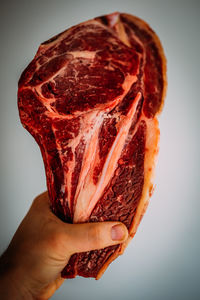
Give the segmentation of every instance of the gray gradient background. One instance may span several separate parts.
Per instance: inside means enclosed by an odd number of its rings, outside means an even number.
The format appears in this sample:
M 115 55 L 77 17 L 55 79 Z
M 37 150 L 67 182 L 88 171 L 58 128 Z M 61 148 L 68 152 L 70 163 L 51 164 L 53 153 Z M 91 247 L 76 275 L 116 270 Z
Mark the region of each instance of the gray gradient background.
M 156 182 L 157 186 L 146 214 L 142 221 L 135 238 L 128 247 L 125 253 L 114 262 L 99 281 L 92 279 L 77 278 L 73 280 L 67 280 L 51 299 L 89 300 L 94 299 L 137 300 L 200 299 L 200 255 L 199 215 L 200 211 L 199 174 L 199 113 L 200 109 L 199 92 L 199 54 L 200 50 L 199 37 L 199 14 L 200 8 L 199 1 L 158 1 L 154 0 L 138 1 L 129 0 L 111 1 L 106 0 L 92 1 L 55 1 L 38 1 L 9 1 L 1 5 L 0 10 L 0 87 L 0 170 L 1 174 L 0 187 L 0 253 L 6 248 L 17 227 L 27 211 L 34 197 L 39 193 L 46 189 L 46 185 L 43 164 L 39 149 L 32 137 L 22 127 L 19 120 L 17 106 L 17 81 L 22 71 L 34 56 L 40 43 L 67 28 L 90 18 L 115 11 L 129 12 L 146 20 L 158 34 L 164 47 L 168 62 L 168 92 L 163 112 L 160 118 L 161 137 L 159 158 L 156 175 Z

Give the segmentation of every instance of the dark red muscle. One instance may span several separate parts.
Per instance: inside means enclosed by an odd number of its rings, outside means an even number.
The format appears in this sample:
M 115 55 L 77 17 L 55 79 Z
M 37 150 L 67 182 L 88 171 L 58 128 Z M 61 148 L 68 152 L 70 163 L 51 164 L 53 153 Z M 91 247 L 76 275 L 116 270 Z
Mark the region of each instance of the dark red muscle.
M 142 20 L 127 14 L 115 13 L 84 22 L 71 28 L 41 44 L 34 59 L 23 72 L 19 81 L 18 98 L 18 104 L 21 121 L 23 125 L 33 136 L 40 147 L 44 162 L 48 189 L 53 212 L 64 221 L 72 223 L 107 221 L 121 221 L 126 225 L 129 231 L 129 238 L 124 244 L 108 247 L 104 249 L 75 254 L 70 259 L 68 264 L 62 272 L 63 277 L 72 278 L 76 275 L 99 278 L 113 259 L 123 252 L 128 242 L 134 235 L 147 206 L 152 189 L 152 179 L 155 159 L 158 151 L 159 130 L 156 116 L 162 108 L 166 87 L 166 65 L 162 47 L 158 38 L 152 29 Z

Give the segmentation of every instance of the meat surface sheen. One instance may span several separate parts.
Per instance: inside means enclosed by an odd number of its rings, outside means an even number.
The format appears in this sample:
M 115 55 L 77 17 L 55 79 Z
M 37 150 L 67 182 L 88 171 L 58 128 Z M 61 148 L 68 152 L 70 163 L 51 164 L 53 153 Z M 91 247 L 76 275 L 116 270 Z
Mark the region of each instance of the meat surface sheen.
M 64 278 L 72 278 L 77 275 L 99 279 L 107 267 L 118 255 L 122 254 L 129 241 L 134 235 L 145 211 L 152 192 L 152 181 L 156 157 L 158 152 L 159 132 L 157 115 L 161 110 L 163 104 L 166 88 L 166 65 L 165 58 L 161 44 L 154 31 L 142 20 L 134 16 L 117 12 L 112 14 L 103 16 L 84 22 L 69 29 L 41 44 L 33 61 L 29 64 L 20 77 L 18 93 L 18 103 L 20 118 L 23 125 L 32 135 L 40 147 L 44 162 L 49 195 L 53 212 L 65 222 L 74 223 L 106 221 L 121 221 L 126 225 L 129 231 L 129 238 L 125 243 L 97 250 L 72 255 L 68 264 L 61 273 Z

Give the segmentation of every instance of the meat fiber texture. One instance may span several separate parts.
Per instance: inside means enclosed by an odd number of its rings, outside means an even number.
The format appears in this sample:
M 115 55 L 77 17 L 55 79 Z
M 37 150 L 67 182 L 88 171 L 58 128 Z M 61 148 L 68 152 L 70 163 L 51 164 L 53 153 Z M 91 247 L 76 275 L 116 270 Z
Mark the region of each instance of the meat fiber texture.
M 99 278 L 114 259 L 121 254 L 135 234 L 147 207 L 152 191 L 152 183 L 156 157 L 158 152 L 159 132 L 157 117 L 162 108 L 166 89 L 166 65 L 165 58 L 161 44 L 155 32 L 142 20 L 134 16 L 117 12 L 90 20 L 74 26 L 41 44 L 33 60 L 23 72 L 19 81 L 18 98 L 19 112 L 22 124 L 34 137 L 40 148 L 44 162 L 49 195 L 53 212 L 65 222 L 74 223 L 108 221 L 121 221 L 127 226 L 129 233 L 128 240 L 124 243 L 102 249 L 72 255 L 67 265 L 62 272 L 62 276 L 66 278 L 72 278 L 76 275 Z

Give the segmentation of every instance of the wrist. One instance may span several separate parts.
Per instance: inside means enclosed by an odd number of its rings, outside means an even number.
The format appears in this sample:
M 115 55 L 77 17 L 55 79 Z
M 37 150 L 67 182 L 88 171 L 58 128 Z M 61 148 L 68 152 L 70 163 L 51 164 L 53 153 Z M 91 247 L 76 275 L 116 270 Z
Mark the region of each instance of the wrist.
M 2 257 L 0 259 L 0 291 L 1 299 L 4 300 L 8 300 L 12 299 L 19 300 L 17 299 L 24 300 L 33 300 L 33 298 L 31 294 L 28 290 L 26 286 L 27 285 L 24 279 L 23 272 L 20 267 L 16 266 L 9 257 L 8 253 L 4 253 Z

